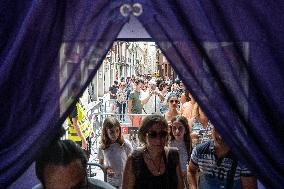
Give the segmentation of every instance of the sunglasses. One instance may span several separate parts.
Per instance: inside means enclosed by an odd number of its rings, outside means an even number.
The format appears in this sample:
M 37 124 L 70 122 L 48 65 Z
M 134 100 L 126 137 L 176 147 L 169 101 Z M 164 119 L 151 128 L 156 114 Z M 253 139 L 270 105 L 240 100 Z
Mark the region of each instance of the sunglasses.
M 159 135 L 160 138 L 166 138 L 168 136 L 168 132 L 166 131 L 157 132 L 155 131 L 151 131 L 147 133 L 147 136 L 154 139 L 155 137 L 156 139 Z
M 172 103 L 175 102 L 176 104 L 180 102 L 177 100 L 171 100 L 168 102 Z

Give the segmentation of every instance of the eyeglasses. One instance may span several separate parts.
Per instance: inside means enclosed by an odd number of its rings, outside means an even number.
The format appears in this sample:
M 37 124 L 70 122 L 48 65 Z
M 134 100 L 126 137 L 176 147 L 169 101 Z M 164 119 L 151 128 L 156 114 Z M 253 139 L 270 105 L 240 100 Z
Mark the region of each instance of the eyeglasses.
M 166 131 L 157 132 L 155 131 L 151 131 L 147 133 L 147 136 L 154 139 L 155 137 L 156 139 L 159 135 L 160 138 L 166 138 L 168 136 L 168 132 Z
M 171 100 L 168 102 L 173 103 L 174 101 L 177 105 L 179 102 L 178 100 Z

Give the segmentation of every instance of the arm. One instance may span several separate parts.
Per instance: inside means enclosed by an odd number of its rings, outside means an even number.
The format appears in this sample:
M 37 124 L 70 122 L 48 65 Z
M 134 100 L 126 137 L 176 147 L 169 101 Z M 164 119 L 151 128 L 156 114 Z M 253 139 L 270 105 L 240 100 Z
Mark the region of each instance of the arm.
M 143 105 L 147 103 L 152 95 L 152 91 L 149 91 L 148 94 L 143 97 L 143 99 L 141 99 L 141 104 Z M 145 93 L 147 93 L 146 91 Z
M 82 149 L 88 150 L 87 149 L 87 143 L 85 137 L 82 132 L 77 122 L 78 121 L 77 117 L 73 117 L 72 120 L 73 126 L 75 129 L 77 134 L 80 138 L 82 142 Z
M 160 91 L 156 90 L 155 92 L 159 98 L 161 102 L 164 101 L 164 97 Z
M 129 99 L 128 102 L 128 106 L 127 104 L 128 109 L 127 111 L 130 115 L 132 112 L 131 113 L 132 105 L 132 99 Z
M 184 104 L 181 104 L 181 106 L 180 111 L 181 115 L 185 116 L 184 113 Z
M 187 172 L 187 174 L 190 186 L 191 189 L 198 189 L 197 186 L 197 178 L 198 166 L 194 165 L 192 161 L 190 161 Z
M 109 177 L 113 177 L 114 176 L 114 172 L 112 168 L 104 165 L 104 158 L 101 157 L 103 156 L 101 151 L 97 152 L 100 154 L 98 154 L 99 158 L 99 164 L 103 166 L 104 168 L 104 169 Z M 99 150 L 101 150 L 100 148 Z
M 123 177 L 122 185 L 122 189 L 132 189 L 134 188 L 135 180 L 132 164 L 133 160 L 132 161 L 132 156 L 129 156 L 126 163 L 124 170 Z
M 241 176 L 241 180 L 242 188 L 245 189 L 257 189 L 257 185 L 256 178 L 254 176 L 248 177 Z
M 181 96 L 180 101 L 182 106 L 186 101 L 186 99 L 185 94 L 184 92 Z

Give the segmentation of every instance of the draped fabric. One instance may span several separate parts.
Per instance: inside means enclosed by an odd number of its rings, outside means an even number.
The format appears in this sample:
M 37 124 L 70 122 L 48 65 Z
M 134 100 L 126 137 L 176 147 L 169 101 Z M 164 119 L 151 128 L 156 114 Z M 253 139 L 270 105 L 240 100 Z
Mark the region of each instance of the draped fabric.
M 81 87 L 80 95 L 96 72 L 102 59 L 128 18 L 121 16 L 119 9 L 122 2 L 118 1 L 112 3 L 102 0 L 86 0 L 80 1 L 74 0 L 62 1 L 50 0 L 46 1 L 36 0 L 25 1 L 1 1 L 0 6 L 1 22 L 0 33 L 0 58 L 1 62 L 0 73 L 0 95 L 1 113 L 0 120 L 1 124 L 0 147 L 0 188 L 5 188 L 10 184 L 30 166 L 43 147 L 47 146 L 57 135 L 58 131 L 66 117 L 66 102 L 70 94 L 70 86 L 76 81 Z
M 269 188 L 280 188 L 284 186 L 284 162 L 283 158 L 284 153 L 283 126 L 284 104 L 284 68 L 283 64 L 284 56 L 283 50 L 284 44 L 284 26 L 283 1 L 246 1 L 224 0 L 213 1 L 209 0 L 173 1 L 150 1 L 142 2 L 145 13 L 138 18 L 149 33 L 155 40 L 189 90 L 237 157 L 251 168 L 258 178 Z
M 208 0 L 175 1 L 167 0 L 160 1 L 150 0 L 125 1 L 77 0 L 55 1 L 28 0 L 24 1 L 0 1 L 0 96 L 1 110 L 0 123 L 1 129 L 0 142 L 0 188 L 4 188 L 11 184 L 32 163 L 43 147 L 47 146 L 56 136 L 71 107 L 66 107 L 66 101 L 70 95 L 70 86 L 77 81 L 81 86 L 80 96 L 97 71 L 102 60 L 124 24 L 128 21 L 129 16 L 123 17 L 119 11 L 122 4 L 139 2 L 143 7 L 143 14 L 137 17 L 163 52 L 194 97 L 238 158 L 247 164 L 261 181 L 269 188 L 281 188 L 284 184 L 284 159 L 283 133 L 284 99 L 284 71 L 283 66 L 284 54 L 283 50 L 284 44 L 284 5 L 282 1 L 271 1 L 259 0 L 245 1 L 223 0 L 214 1 Z

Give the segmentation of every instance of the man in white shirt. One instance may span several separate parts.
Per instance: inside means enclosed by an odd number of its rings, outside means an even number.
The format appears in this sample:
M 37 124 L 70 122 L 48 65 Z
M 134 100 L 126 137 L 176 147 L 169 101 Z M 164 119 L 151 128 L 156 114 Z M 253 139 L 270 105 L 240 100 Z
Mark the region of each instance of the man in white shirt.
M 161 114 L 160 109 L 161 102 L 165 99 L 164 98 L 160 91 L 158 89 L 156 85 L 156 81 L 152 79 L 152 80 L 149 81 L 147 90 L 141 94 L 141 103 L 143 104 L 143 108 L 142 112 L 146 114 Z

